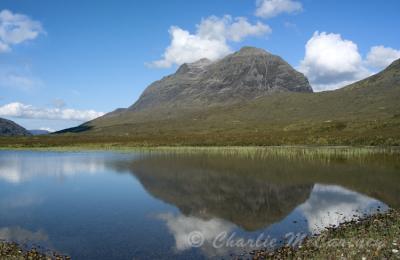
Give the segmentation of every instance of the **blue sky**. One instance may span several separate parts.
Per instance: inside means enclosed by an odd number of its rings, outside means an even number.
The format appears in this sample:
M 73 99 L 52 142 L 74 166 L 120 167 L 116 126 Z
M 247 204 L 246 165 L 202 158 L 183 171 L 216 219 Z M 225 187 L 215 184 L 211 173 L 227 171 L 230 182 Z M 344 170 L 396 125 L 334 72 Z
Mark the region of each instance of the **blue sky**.
M 14 0 L 0 0 L 0 116 L 11 119 L 29 129 L 48 128 L 56 130 L 77 125 L 87 120 L 120 107 L 127 107 L 134 103 L 146 86 L 166 75 L 174 72 L 180 63 L 193 61 L 202 56 L 217 59 L 244 46 L 256 46 L 281 56 L 293 66 L 307 75 L 316 91 L 334 89 L 377 72 L 400 56 L 400 41 L 398 12 L 400 5 L 398 0 L 375 1 L 263 0 L 158 1 L 152 0 L 140 1 Z

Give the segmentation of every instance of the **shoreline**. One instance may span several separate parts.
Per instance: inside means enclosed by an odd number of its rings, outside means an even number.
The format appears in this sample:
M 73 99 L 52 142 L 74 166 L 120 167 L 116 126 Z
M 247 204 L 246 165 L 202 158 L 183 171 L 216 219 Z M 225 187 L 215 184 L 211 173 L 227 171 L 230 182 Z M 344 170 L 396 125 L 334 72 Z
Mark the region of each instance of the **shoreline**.
M 245 145 L 241 146 L 235 145 L 225 145 L 227 146 L 219 145 L 200 146 L 192 145 L 181 145 L 151 146 L 137 146 L 114 144 L 106 144 L 95 144 L 48 146 L 24 146 L 12 145 L 0 146 L 0 150 L 42 151 L 152 151 L 176 151 L 180 150 L 203 151 L 234 150 L 251 150 L 255 151 L 266 150 L 295 150 L 334 151 L 341 152 L 353 150 L 376 153 L 400 153 L 400 146 L 377 146 L 361 145 L 357 146 L 345 145 L 259 145 L 261 146 L 253 145 Z
M 2 241 L 0 239 L 0 259 L 27 260 L 25 259 L 34 260 L 71 260 L 71 257 L 64 255 L 58 253 L 54 251 L 41 252 L 37 250 L 37 249 L 33 247 L 29 249 L 25 249 L 19 244 L 14 242 Z
M 165 146 L 149 147 L 115 146 L 82 145 L 80 146 L 65 146 L 43 147 L 0 147 L 0 151 L 16 151 L 39 152 L 84 152 L 88 152 L 135 153 L 142 155 L 165 155 L 188 156 L 192 155 L 213 156 L 222 156 L 263 160 L 264 159 L 281 159 L 307 161 L 320 161 L 328 163 L 337 160 L 356 160 L 360 162 L 378 158 L 391 161 L 396 160 L 400 157 L 400 147 L 396 146 L 385 147 L 377 146 L 282 146 Z
M 321 234 L 307 237 L 297 248 L 289 247 L 281 247 L 274 251 L 257 250 L 250 252 L 253 259 L 350 259 L 400 259 L 400 211 L 391 208 L 388 212 L 380 213 L 364 218 L 343 223 L 336 227 L 326 228 Z
M 400 259 L 400 211 L 392 209 L 384 213 L 379 213 L 368 217 L 343 223 L 336 227 L 328 228 L 320 234 L 308 237 L 296 247 L 280 247 L 274 251 L 256 250 L 248 253 L 252 259 L 356 259 Z M 46 260 L 50 259 L 61 260 L 70 260 L 71 257 L 51 251 L 44 253 L 38 251 L 34 248 L 24 250 L 19 244 L 12 242 L 0 241 L 0 258 L 21 260 L 25 259 L 38 260 Z

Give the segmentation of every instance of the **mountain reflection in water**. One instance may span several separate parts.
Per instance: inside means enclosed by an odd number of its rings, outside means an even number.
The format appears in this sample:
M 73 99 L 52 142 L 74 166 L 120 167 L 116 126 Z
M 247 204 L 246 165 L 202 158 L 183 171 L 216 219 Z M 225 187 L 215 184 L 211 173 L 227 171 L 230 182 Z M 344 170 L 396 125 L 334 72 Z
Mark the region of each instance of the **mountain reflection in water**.
M 205 239 L 205 247 L 209 248 L 216 236 L 222 232 L 230 233 L 239 228 L 248 233 L 263 233 L 282 238 L 287 232 L 317 233 L 327 227 L 336 226 L 342 222 L 389 209 L 384 202 L 344 187 L 356 187 L 361 192 L 377 194 L 392 201 L 396 199 L 394 193 L 400 191 L 397 187 L 393 190 L 383 190 L 375 189 L 377 183 L 389 181 L 381 176 L 373 176 L 375 168 L 354 162 L 341 162 L 325 164 L 320 162 L 290 161 L 279 159 L 260 161 L 242 158 L 228 159 L 222 156 L 192 155 L 188 156 L 166 155 L 153 155 L 127 162 L 114 163 L 114 167 L 120 171 L 128 170 L 135 175 L 148 192 L 158 199 L 178 207 L 182 214 L 163 214 L 159 217 L 165 221 L 176 242 L 176 250 L 189 250 L 188 237 L 193 231 L 200 231 Z M 393 177 L 394 172 L 384 171 L 387 175 Z M 357 179 L 363 173 L 363 179 Z
M 287 159 L 282 157 L 266 158 L 201 154 L 85 153 L 20 152 L 0 151 L 0 239 L 37 244 L 56 249 L 77 259 L 178 258 L 218 258 L 253 250 L 250 248 L 229 248 L 225 246 L 215 248 L 212 244 L 221 233 L 234 234 L 236 239 L 256 239 L 261 233 L 266 237 L 281 239 L 288 233 L 312 234 L 339 223 L 389 209 L 388 205 L 398 208 L 400 204 L 400 189 L 399 160 L 390 156 L 374 157 L 361 160 L 342 159 L 338 160 L 307 160 Z M 200 232 L 205 239 L 201 248 L 192 248 L 188 241 L 191 232 Z

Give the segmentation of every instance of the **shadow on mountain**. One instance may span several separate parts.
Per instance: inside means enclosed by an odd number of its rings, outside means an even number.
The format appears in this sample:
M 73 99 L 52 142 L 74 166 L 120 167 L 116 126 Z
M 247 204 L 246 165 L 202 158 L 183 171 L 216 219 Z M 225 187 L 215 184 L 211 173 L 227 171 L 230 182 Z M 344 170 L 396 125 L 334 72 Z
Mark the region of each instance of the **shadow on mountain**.
M 79 125 L 79 126 L 66 129 L 61 130 L 54 133 L 54 134 L 71 133 L 79 133 L 91 130 L 94 127 L 89 125 L 83 124 L 81 125 Z

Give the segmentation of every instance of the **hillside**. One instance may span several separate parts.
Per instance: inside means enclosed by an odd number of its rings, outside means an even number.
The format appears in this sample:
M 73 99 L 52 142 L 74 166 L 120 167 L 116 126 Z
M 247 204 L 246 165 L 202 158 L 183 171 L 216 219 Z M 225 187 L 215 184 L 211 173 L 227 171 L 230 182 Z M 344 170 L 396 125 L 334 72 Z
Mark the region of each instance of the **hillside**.
M 0 118 L 0 136 L 29 136 L 31 135 L 26 129 L 10 120 Z
M 398 130 L 400 126 L 400 72 L 400 60 L 396 60 L 387 69 L 375 75 L 338 90 L 317 93 L 313 93 L 309 91 L 301 92 L 284 91 L 253 98 L 239 103 L 209 106 L 198 108 L 185 107 L 181 109 L 170 109 L 163 107 L 135 110 L 135 105 L 129 109 L 119 111 L 87 123 L 77 128 L 66 130 L 70 132 L 78 132 L 82 135 L 105 136 L 117 136 L 121 138 L 126 138 L 135 143 L 160 144 L 189 144 L 194 145 L 203 144 L 207 145 L 218 144 L 242 145 L 295 144 L 400 144 L 400 134 Z

